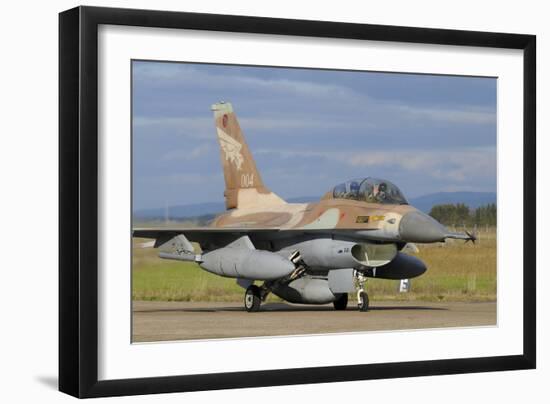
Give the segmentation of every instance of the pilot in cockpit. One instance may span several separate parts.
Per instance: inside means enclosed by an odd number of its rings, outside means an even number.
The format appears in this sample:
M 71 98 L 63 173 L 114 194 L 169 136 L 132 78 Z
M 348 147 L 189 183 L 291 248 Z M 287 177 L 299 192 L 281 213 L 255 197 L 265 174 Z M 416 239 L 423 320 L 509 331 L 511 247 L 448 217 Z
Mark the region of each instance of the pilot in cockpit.
M 380 202 L 382 202 L 386 200 L 387 194 L 386 195 L 387 189 L 387 185 L 384 183 L 380 183 L 378 186 L 378 192 L 376 195 L 376 199 Z
M 368 178 L 351 180 L 333 187 L 333 198 L 347 199 L 359 201 L 364 201 L 369 203 L 390 204 L 407 204 L 406 200 L 397 187 L 388 181 L 367 177 Z
M 350 191 L 349 196 L 352 198 L 357 198 L 358 194 L 359 194 L 360 186 L 359 182 L 355 181 L 352 181 L 350 184 Z

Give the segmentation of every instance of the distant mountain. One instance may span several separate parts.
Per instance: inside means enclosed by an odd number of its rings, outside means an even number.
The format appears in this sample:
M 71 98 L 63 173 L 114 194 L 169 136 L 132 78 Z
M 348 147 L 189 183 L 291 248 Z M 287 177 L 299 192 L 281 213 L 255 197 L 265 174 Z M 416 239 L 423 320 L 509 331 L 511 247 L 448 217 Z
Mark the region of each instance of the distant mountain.
M 474 209 L 480 206 L 497 202 L 496 193 L 490 192 L 440 192 L 409 199 L 409 203 L 419 209 L 427 213 L 431 210 L 432 206 L 442 204 L 452 204 L 463 203 L 472 209 Z
M 183 220 L 199 218 L 204 219 L 212 218 L 216 214 L 225 211 L 225 204 L 222 202 L 209 202 L 205 203 L 171 206 L 167 208 L 159 208 L 138 210 L 134 212 L 134 220 L 140 221 L 163 220 L 167 217 L 172 220 Z M 409 203 L 428 214 L 432 206 L 439 204 L 449 204 L 464 203 L 471 208 L 474 208 L 491 203 L 496 203 L 496 193 L 484 192 L 440 192 L 409 199 Z M 286 201 L 293 203 L 305 203 L 318 201 L 320 197 L 309 197 L 305 196 L 301 197 L 290 198 Z
M 208 202 L 206 203 L 194 204 L 170 206 L 166 208 L 161 208 L 143 209 L 135 211 L 133 216 L 135 220 L 164 220 L 166 218 L 178 220 L 189 219 L 205 216 L 211 216 L 224 211 L 225 209 L 225 202 Z M 318 197 L 296 197 L 287 199 L 288 202 L 293 203 L 306 203 L 315 201 L 319 199 Z
M 321 198 L 319 196 L 315 197 L 311 197 L 304 196 L 304 197 L 287 198 L 287 202 L 292 203 L 308 203 L 317 201 Z
M 206 203 L 183 205 L 172 206 L 165 208 L 158 208 L 138 210 L 134 212 L 134 220 L 163 220 L 167 217 L 171 219 L 176 219 L 193 218 L 201 216 L 214 214 L 225 210 L 225 206 L 224 202 L 210 202 Z

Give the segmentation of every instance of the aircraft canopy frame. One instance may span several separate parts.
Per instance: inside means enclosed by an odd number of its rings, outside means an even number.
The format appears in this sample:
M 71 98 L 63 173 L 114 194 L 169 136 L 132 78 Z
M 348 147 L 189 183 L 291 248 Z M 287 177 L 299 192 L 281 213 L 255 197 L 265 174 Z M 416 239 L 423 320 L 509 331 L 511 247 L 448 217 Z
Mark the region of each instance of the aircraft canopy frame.
M 332 193 L 333 199 L 349 199 L 371 203 L 392 204 L 402 205 L 403 204 L 408 204 L 408 202 L 398 187 L 390 181 L 371 177 L 365 177 L 367 178 L 353 179 L 337 185 L 333 188 Z

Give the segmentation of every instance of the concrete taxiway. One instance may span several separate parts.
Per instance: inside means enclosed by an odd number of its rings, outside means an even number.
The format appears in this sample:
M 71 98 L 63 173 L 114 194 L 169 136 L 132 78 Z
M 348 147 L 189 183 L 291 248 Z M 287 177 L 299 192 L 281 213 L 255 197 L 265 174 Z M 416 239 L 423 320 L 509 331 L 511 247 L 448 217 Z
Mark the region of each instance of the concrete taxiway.
M 335 311 L 331 305 L 319 306 L 294 305 L 283 303 L 264 303 L 259 313 L 248 313 L 244 311 L 242 302 L 169 302 L 135 301 L 133 305 L 133 342 L 144 342 L 265 336 L 297 335 L 372 331 L 434 328 L 449 327 L 495 326 L 497 321 L 496 302 L 401 302 L 391 301 L 383 302 L 375 301 L 371 303 L 371 310 L 367 312 L 358 312 L 351 301 L 347 311 Z

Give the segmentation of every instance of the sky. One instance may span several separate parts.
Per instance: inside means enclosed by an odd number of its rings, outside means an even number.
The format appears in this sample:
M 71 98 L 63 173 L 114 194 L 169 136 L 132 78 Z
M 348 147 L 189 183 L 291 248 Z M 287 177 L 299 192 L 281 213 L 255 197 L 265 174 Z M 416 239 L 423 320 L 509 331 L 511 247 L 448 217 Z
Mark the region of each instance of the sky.
M 321 196 L 337 184 L 350 179 L 370 176 L 391 180 L 408 198 L 443 191 L 471 191 L 496 192 L 496 78 L 489 78 L 307 69 L 142 61 L 132 61 L 132 78 L 133 210 L 209 202 L 223 202 L 224 182 L 211 104 L 221 101 L 231 102 L 265 185 L 283 198 Z

